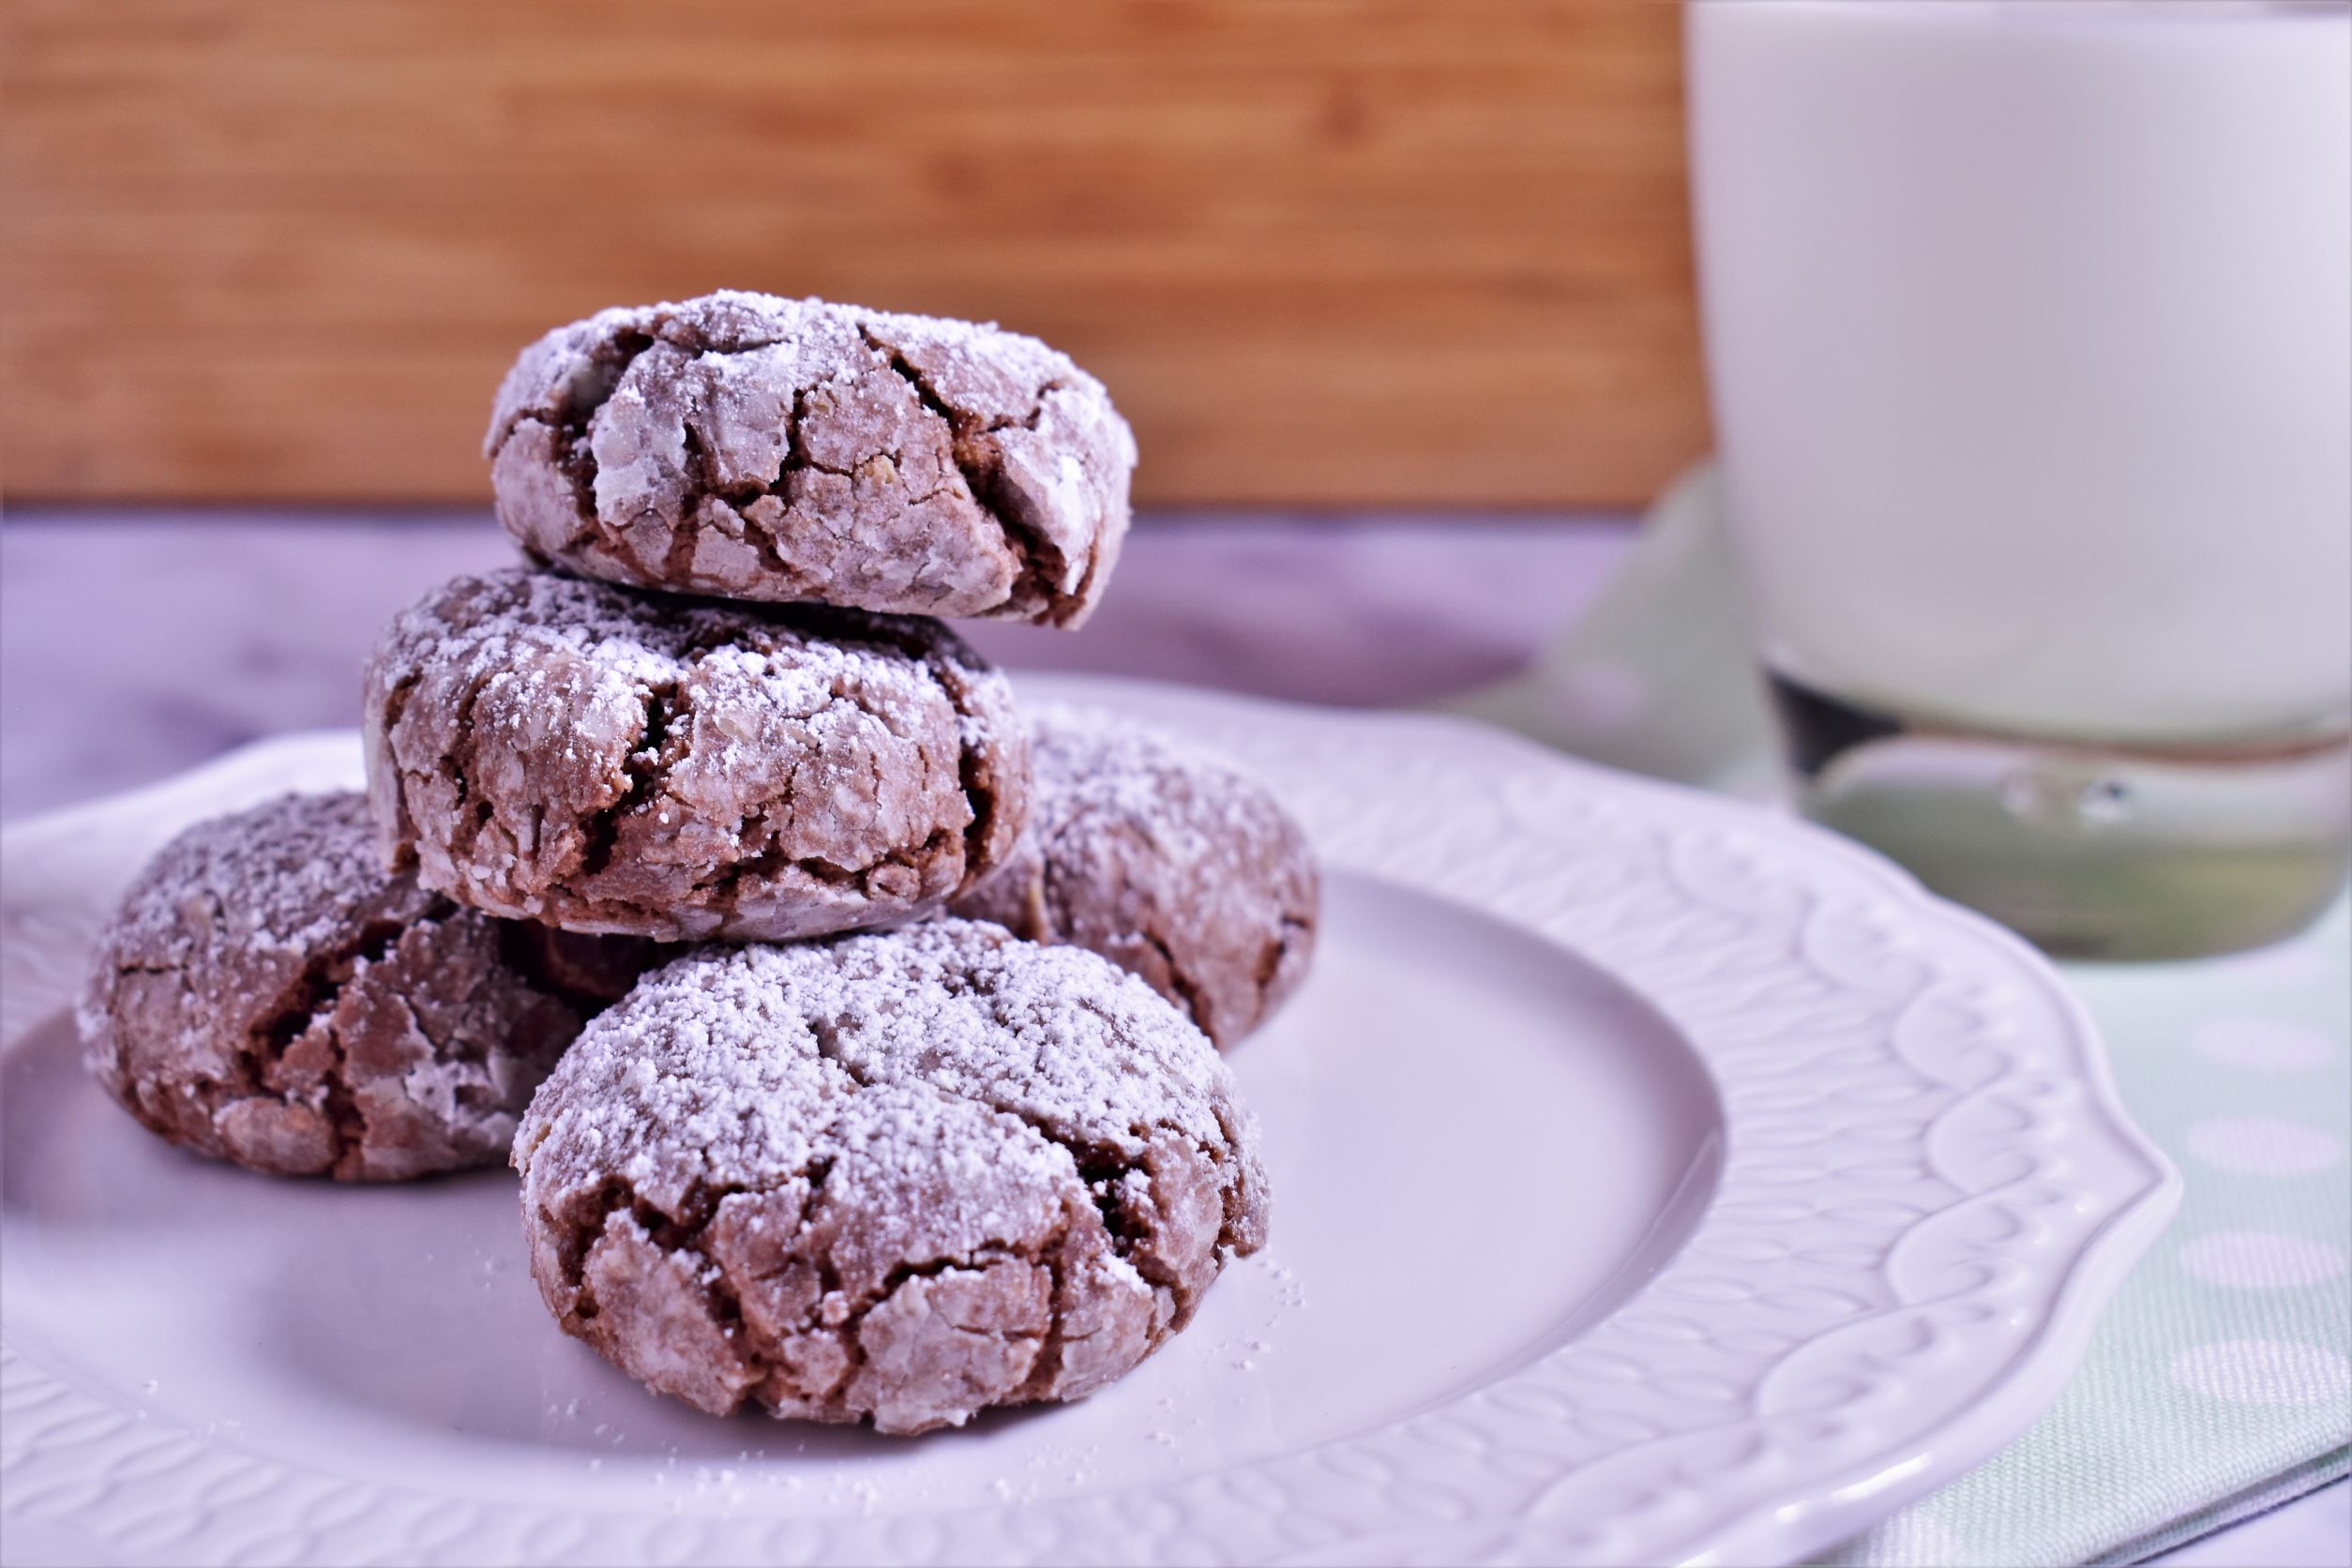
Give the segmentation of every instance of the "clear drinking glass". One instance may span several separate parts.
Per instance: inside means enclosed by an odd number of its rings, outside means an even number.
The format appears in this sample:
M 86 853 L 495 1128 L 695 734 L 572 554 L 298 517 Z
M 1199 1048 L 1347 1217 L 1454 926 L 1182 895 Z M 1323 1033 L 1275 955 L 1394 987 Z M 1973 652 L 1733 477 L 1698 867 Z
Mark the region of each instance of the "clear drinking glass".
M 1728 520 L 1802 807 L 2057 951 L 2118 957 L 2179 956 L 2243 947 L 2294 931 L 2331 901 L 2352 852 L 2352 5 L 2104 0 L 1692 0 L 1686 43 L 1703 319 Z

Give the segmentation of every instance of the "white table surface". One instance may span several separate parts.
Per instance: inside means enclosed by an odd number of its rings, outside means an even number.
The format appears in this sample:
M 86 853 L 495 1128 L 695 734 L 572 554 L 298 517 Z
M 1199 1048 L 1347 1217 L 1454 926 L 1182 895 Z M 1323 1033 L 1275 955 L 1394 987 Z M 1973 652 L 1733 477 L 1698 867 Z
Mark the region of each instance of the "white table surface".
M 14 512 L 0 522 L 0 821 L 164 777 L 263 734 L 355 723 L 362 660 L 386 618 L 445 576 L 510 561 L 506 539 L 481 514 Z M 1372 705 L 1423 701 L 1495 680 L 1518 669 L 1596 593 L 1632 536 L 1625 517 L 1290 520 L 1222 514 L 1154 520 L 1131 535 L 1114 593 L 1078 634 L 972 623 L 961 628 L 983 652 L 1011 667 L 1083 669 L 1167 679 L 1304 701 Z M 2153 1560 L 2201 1568 L 2352 1568 L 2352 1483 L 2341 1483 Z

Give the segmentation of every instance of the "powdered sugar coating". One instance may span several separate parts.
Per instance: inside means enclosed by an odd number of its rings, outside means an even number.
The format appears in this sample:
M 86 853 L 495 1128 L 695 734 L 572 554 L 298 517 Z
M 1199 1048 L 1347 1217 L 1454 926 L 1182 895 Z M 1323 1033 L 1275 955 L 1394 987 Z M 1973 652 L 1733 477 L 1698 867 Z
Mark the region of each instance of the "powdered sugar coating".
M 554 573 L 519 568 L 452 580 L 396 619 L 368 670 L 365 724 L 370 788 L 390 854 L 415 856 L 420 881 L 478 909 L 580 931 L 630 933 L 664 940 L 713 937 L 781 940 L 904 920 L 935 908 L 1002 859 L 1027 812 L 1026 741 L 1004 680 L 938 622 L 819 608 L 724 604 L 633 592 Z
M 1016 618 L 1075 626 L 1085 618 L 1110 575 L 1126 525 L 1135 441 L 1100 383 L 1038 340 L 985 324 L 725 291 L 680 303 L 608 310 L 553 331 L 524 351 L 501 385 L 487 443 L 502 523 L 537 556 L 611 581 L 741 598 L 829 603 L 887 612 Z
M 1053 705 L 1031 713 L 1033 795 L 1027 829 L 1003 866 L 954 901 L 954 913 L 995 921 L 1033 941 L 1085 946 L 1140 976 L 1186 1011 L 1222 1049 L 1260 1024 L 1302 983 L 1311 960 L 1319 914 L 1319 877 L 1304 832 L 1263 786 L 1201 748 L 1100 711 Z
M 798 947 L 704 948 L 653 973 L 583 1035 L 534 1101 L 515 1141 L 535 1277 L 558 1320 L 634 1377 L 716 1413 L 752 1400 L 780 1414 L 921 1431 L 992 1405 L 1078 1397 L 1124 1371 L 1188 1320 L 1226 1259 L 1263 1244 L 1266 1199 L 1252 1123 L 1207 1039 L 1149 988 L 1089 952 L 1028 944 L 992 925 L 950 920 Z
M 365 800 L 355 793 L 286 797 L 188 829 L 146 867 L 102 933 L 78 1013 L 89 1066 L 103 1087 L 155 1133 L 202 1153 L 279 1173 L 385 1181 L 496 1162 L 508 1147 L 519 1110 L 584 1020 L 624 990 L 651 955 L 644 945 L 520 928 L 456 905 L 382 867 Z

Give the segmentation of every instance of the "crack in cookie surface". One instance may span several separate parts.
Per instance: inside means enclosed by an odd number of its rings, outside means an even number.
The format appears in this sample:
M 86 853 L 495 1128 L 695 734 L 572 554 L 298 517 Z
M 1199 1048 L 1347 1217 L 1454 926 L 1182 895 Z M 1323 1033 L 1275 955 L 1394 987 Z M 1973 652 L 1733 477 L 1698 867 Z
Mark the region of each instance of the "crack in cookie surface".
M 1039 341 L 988 325 L 726 292 L 680 303 L 607 311 L 551 332 L 522 354 L 502 385 L 485 449 L 492 460 L 500 520 L 536 558 L 631 585 L 776 601 L 815 600 L 888 612 L 1015 618 L 1075 626 L 1090 612 L 1115 562 L 1126 526 L 1135 442 L 1100 384 Z
M 365 800 L 350 793 L 287 797 L 189 829 L 149 863 L 103 932 L 78 1013 L 89 1064 L 101 1084 L 152 1132 L 202 1153 L 279 1173 L 385 1181 L 496 1161 L 532 1089 L 581 1024 L 652 957 L 642 945 L 573 942 L 558 955 L 506 924 L 461 908 L 378 862 Z
M 535 1279 L 558 1321 L 651 1386 L 720 1411 L 752 1400 L 780 1413 L 909 1430 L 958 1422 L 987 1405 L 1079 1396 L 1124 1370 L 1187 1320 L 1228 1256 L 1262 1244 L 1266 1204 L 1251 1123 L 1208 1042 L 1160 998 L 1089 953 L 1035 947 L 991 925 L 948 921 L 793 948 L 704 949 L 659 971 L 583 1036 L 535 1101 L 515 1143 Z
M 1007 481 L 1004 452 L 991 438 L 1012 429 L 1036 432 L 1045 415 L 1048 397 L 1068 387 L 1063 380 L 1047 380 L 1030 396 L 1028 412 L 1020 416 L 1000 412 L 992 416 L 953 407 L 904 351 L 882 340 L 871 328 L 861 328 L 862 337 L 951 433 L 950 453 L 964 488 L 996 527 L 1003 548 L 1016 561 L 1018 574 L 1003 595 L 1003 615 L 1077 624 L 1074 618 L 1051 611 L 1058 591 L 1086 605 L 1093 601 L 1093 552 L 1089 552 L 1085 572 L 1073 578 L 1064 545 L 1038 516 L 1034 500 Z

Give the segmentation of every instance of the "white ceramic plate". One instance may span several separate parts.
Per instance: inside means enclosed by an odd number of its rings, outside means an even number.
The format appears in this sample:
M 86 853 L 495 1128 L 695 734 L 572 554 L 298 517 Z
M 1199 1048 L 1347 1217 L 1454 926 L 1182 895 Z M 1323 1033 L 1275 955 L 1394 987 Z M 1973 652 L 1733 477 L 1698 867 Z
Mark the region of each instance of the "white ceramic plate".
M 1000 1415 L 922 1440 L 701 1414 L 646 1394 L 553 1330 L 526 1277 L 505 1173 L 379 1190 L 267 1180 L 180 1155 L 141 1132 L 81 1076 L 66 1006 L 96 922 L 145 855 L 185 822 L 279 791 L 354 780 L 358 750 L 348 734 L 270 742 L 163 786 L 8 831 L 0 1167 L 0 1539 L 10 1560 L 773 1562 L 1783 1560 L 1824 1546 L 1988 1455 L 2056 1396 L 2114 1284 L 2170 1215 L 2177 1179 L 2118 1108 L 2089 1021 L 2033 952 L 1860 851 L 1773 814 L 1602 772 L 1460 721 L 1306 710 L 1130 684 L 1031 680 L 1026 692 L 1095 700 L 1210 739 L 1256 767 L 1305 820 L 1330 871 L 1324 944 L 1308 988 L 1231 1059 L 1261 1123 L 1275 1200 L 1272 1245 L 1229 1272 L 1190 1330 L 1125 1380 L 1081 1404 Z

